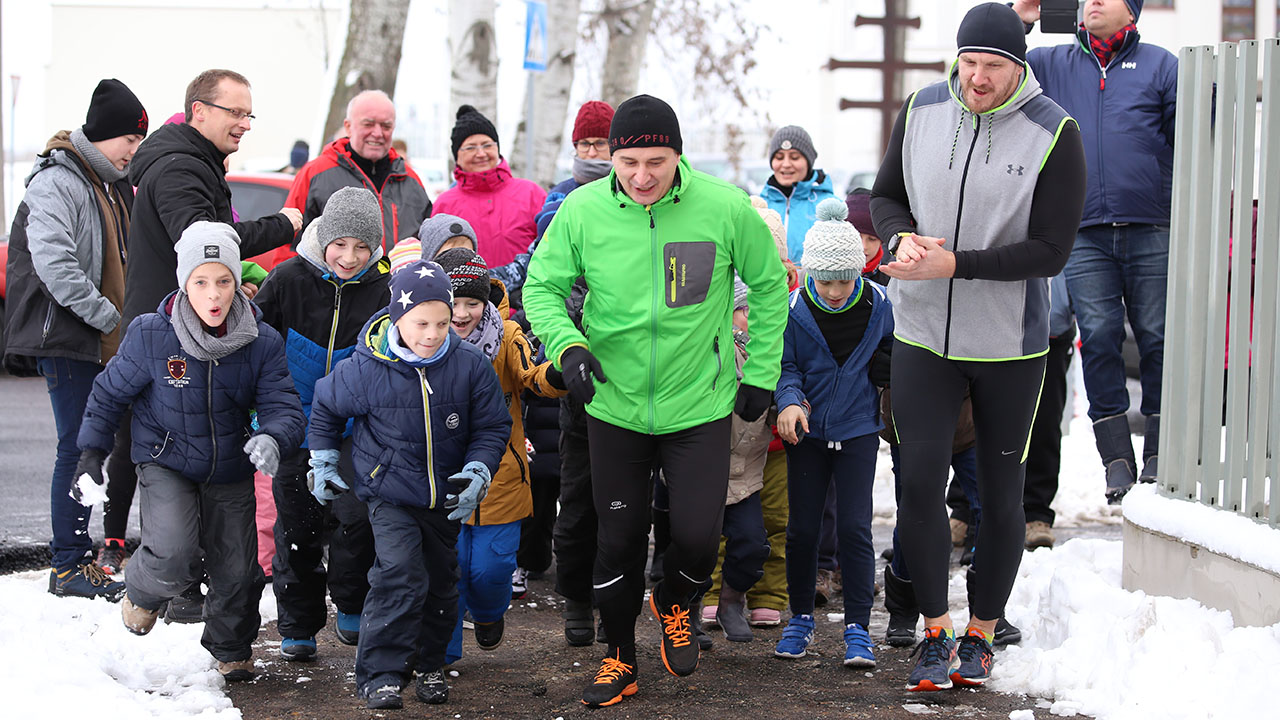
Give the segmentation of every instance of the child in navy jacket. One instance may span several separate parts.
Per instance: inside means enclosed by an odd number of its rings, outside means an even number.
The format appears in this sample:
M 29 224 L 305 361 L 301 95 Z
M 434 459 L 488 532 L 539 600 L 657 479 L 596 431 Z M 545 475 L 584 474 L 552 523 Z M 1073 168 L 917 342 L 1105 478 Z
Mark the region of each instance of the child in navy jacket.
M 512 425 L 494 367 L 478 347 L 461 341 L 451 329 L 453 299 L 448 276 L 436 262 L 418 260 L 392 276 L 390 307 L 371 318 L 360 334 L 356 351 L 316 384 L 308 434 L 313 493 L 323 504 L 349 488 L 337 471 L 338 450 L 348 418 L 354 418 L 352 454 L 357 498 L 367 503 L 377 556 L 361 621 L 356 664 L 357 690 L 371 708 L 399 708 L 408 669 L 417 675 L 416 696 L 425 703 L 445 703 L 449 690 L 443 675 L 445 650 L 456 620 L 458 563 L 455 549 L 460 525 L 478 508 L 499 465 Z
M 259 629 L 258 601 L 266 579 L 257 561 L 253 469 L 274 476 L 281 453 L 292 453 L 304 439 L 305 418 L 288 372 L 282 340 L 242 292 L 238 236 L 230 225 L 201 221 L 187 228 L 176 245 L 178 285 L 154 313 L 141 315 L 131 323 L 118 352 L 95 381 L 78 439 L 82 454 L 77 472 L 102 485 L 102 461 L 110 450 L 122 413 L 132 405 L 132 460 L 137 463 L 141 505 L 142 543 L 128 567 L 126 597 L 121 605 L 124 623 L 131 632 L 142 636 L 152 629 L 160 609 L 207 573 L 209 592 L 205 601 L 202 643 L 219 662 L 219 671 L 229 680 L 252 679 L 251 645 Z
M 835 198 L 822 201 L 817 208 L 818 220 L 805 236 L 805 285 L 792 293 L 788 325 L 785 330 L 781 377 L 775 395 L 779 413 L 777 430 L 787 444 L 789 518 L 786 549 L 788 591 L 793 615 L 774 651 L 778 657 L 804 657 L 816 626 L 813 617 L 819 534 L 824 503 L 831 482 L 836 486 L 839 559 L 843 573 L 845 666 L 860 668 L 874 667 L 875 659 L 867 629 L 873 596 L 875 560 L 871 534 L 872 490 L 881 424 L 877 391 L 871 380 L 881 345 L 892 341 L 892 312 L 883 288 L 860 277 L 865 258 L 860 234 L 846 221 L 847 206 Z

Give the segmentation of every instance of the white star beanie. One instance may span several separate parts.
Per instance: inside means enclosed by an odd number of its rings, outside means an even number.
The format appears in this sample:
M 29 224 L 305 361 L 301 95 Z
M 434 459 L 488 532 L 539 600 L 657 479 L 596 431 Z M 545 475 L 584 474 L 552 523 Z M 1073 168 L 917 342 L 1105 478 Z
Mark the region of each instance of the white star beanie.
M 846 203 L 836 198 L 827 198 L 818 204 L 816 211 L 816 221 L 805 235 L 803 261 L 804 269 L 809 276 L 817 281 L 852 280 L 860 276 L 865 265 L 865 253 L 861 237 L 853 225 L 846 221 L 848 210 Z
M 419 260 L 409 264 L 392 276 L 390 284 L 391 300 L 389 307 L 390 318 L 394 323 L 415 306 L 428 301 L 441 301 L 452 307 L 453 297 L 449 277 L 440 265 L 431 261 Z

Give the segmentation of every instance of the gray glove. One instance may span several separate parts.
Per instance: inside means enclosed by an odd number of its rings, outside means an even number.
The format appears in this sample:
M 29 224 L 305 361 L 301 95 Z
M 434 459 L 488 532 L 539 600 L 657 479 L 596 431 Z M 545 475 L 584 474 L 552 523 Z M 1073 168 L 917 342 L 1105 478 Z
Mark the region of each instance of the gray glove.
M 249 455 L 250 460 L 259 471 L 274 478 L 278 469 L 280 455 L 278 443 L 273 437 L 265 433 L 261 433 L 251 437 L 244 445 L 244 452 Z
M 459 520 L 465 522 L 478 507 L 486 496 L 491 479 L 488 467 L 476 460 L 466 464 L 461 472 L 449 477 L 449 482 L 457 487 L 464 488 L 458 495 L 447 495 L 444 508 L 455 508 L 448 516 L 448 520 Z
M 323 505 L 336 499 L 340 493 L 350 490 L 348 485 L 341 477 L 338 467 L 339 453 L 338 449 L 325 449 L 323 450 L 311 450 L 309 463 L 312 468 L 307 475 L 310 491 L 319 504 Z

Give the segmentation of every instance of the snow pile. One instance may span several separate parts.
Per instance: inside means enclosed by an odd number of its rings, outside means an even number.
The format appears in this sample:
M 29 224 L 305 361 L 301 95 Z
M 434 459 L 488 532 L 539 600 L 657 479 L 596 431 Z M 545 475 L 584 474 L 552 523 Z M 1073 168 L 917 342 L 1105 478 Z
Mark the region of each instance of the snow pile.
M 1135 524 L 1205 548 L 1213 552 L 1233 558 L 1276 573 L 1280 573 L 1280 530 L 1259 524 L 1250 519 L 1232 512 L 1214 508 L 1195 502 L 1185 501 L 1160 495 L 1155 485 L 1139 485 L 1127 494 L 1122 505 L 1124 515 Z
M 1007 617 L 1024 631 L 1023 643 L 998 654 L 990 687 L 1003 692 L 1022 693 L 1054 699 L 1050 712 L 1058 716 L 1082 713 L 1110 720 L 1147 718 L 1180 719 L 1267 717 L 1275 710 L 1271 683 L 1265 680 L 1270 669 L 1280 664 L 1280 624 L 1264 628 L 1235 628 L 1228 613 L 1207 608 L 1194 601 L 1127 592 L 1121 589 L 1122 544 L 1117 541 L 1074 539 L 1055 548 L 1025 554 L 1007 609 Z
M 225 683 L 216 670 L 216 662 L 200 644 L 203 625 L 167 625 L 160 621 L 147 637 L 130 635 L 121 622 L 119 604 L 75 598 L 59 598 L 49 595 L 47 570 L 0 577 L 0 605 L 6 620 L 6 631 L 0 635 L 0 697 L 4 697 L 5 716 L 17 718 L 82 716 L 91 707 L 93 720 L 128 720 L 194 717 L 236 720 L 242 716 L 224 693 Z M 268 588 L 260 608 L 265 622 L 276 617 L 275 601 Z

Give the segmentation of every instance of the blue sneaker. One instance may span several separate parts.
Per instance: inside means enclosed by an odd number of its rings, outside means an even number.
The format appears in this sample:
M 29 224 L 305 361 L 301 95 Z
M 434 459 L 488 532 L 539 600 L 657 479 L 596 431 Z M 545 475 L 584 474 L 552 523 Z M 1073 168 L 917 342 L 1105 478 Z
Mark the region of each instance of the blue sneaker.
M 346 613 L 337 611 L 334 629 L 335 635 L 339 641 L 345 645 L 354 646 L 358 645 L 360 630 L 361 615 Z
M 309 661 L 315 659 L 317 652 L 316 639 L 312 636 L 304 638 L 283 638 L 280 647 L 280 654 L 285 660 L 296 661 Z
M 815 623 L 813 615 L 795 615 L 790 620 L 775 648 L 774 654 L 778 657 L 789 658 L 801 658 L 807 654 L 807 647 L 813 642 Z
M 959 662 L 959 667 L 951 672 L 950 677 L 954 683 L 963 686 L 981 686 L 989 679 L 994 658 L 992 645 L 981 631 L 972 628 L 959 640 L 957 654 Z
M 843 662 L 844 666 L 855 668 L 874 668 L 876 664 L 873 648 L 867 629 L 863 626 L 856 623 L 851 623 L 844 629 L 844 641 L 846 645 L 846 650 Z
M 936 691 L 951 688 L 953 684 L 951 676 L 960 666 L 956 642 L 953 636 L 944 629 L 939 627 L 926 628 L 923 638 L 911 655 L 921 655 L 910 675 L 906 689 L 912 691 Z

